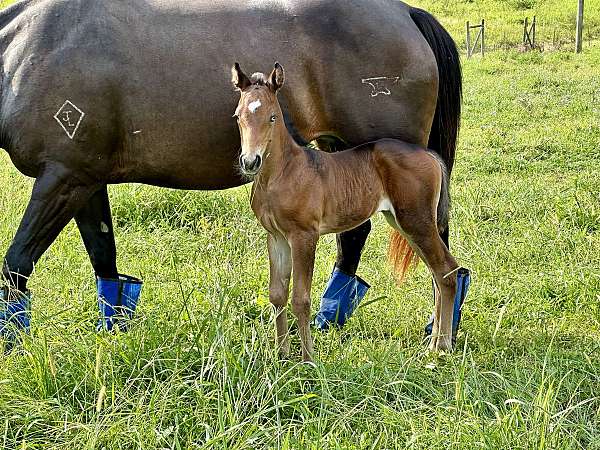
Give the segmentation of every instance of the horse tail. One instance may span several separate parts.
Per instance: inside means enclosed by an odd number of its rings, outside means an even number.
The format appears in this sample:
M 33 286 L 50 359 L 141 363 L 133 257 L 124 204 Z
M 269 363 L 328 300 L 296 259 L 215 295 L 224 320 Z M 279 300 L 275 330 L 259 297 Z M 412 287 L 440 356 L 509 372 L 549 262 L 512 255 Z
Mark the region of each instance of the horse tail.
M 447 168 L 444 162 L 439 155 L 430 151 L 429 154 L 437 161 L 440 166 L 441 172 L 441 180 L 440 193 L 437 208 L 437 225 L 440 236 L 447 230 L 449 222 L 450 203 L 449 186 L 449 176 Z
M 391 229 L 388 252 L 388 259 L 396 278 L 399 283 L 403 282 L 409 269 L 417 265 L 419 259 L 407 240 L 397 229 Z
M 446 166 L 449 175 L 452 171 L 454 160 L 460 122 L 462 94 L 462 72 L 458 50 L 453 39 L 438 21 L 429 13 L 423 10 L 411 7 L 410 16 L 417 26 L 430 46 L 435 56 L 438 68 L 439 83 L 438 88 L 438 100 L 429 140 L 428 147 L 440 155 Z
M 429 138 L 428 147 L 440 156 L 445 165 L 447 178 L 445 183 L 448 183 L 454 164 L 460 122 L 462 95 L 462 74 L 459 55 L 455 42 L 449 34 L 437 20 L 429 13 L 423 10 L 411 7 L 410 16 L 430 46 L 435 56 L 438 68 L 438 100 Z M 449 247 L 449 233 L 447 222 L 440 233 L 445 244 Z M 450 204 L 450 197 L 448 197 L 445 211 L 448 212 Z

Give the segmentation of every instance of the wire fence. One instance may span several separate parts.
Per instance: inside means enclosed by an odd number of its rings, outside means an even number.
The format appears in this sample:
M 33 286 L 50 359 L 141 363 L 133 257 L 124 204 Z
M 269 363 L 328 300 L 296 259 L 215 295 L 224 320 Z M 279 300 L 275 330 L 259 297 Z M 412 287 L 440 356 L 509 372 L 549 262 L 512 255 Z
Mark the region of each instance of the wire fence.
M 519 23 L 515 23 L 508 27 L 504 24 L 497 24 L 484 18 L 477 22 L 467 21 L 464 34 L 457 42 L 463 53 L 469 58 L 476 55 L 482 56 L 489 51 L 516 49 L 522 51 L 532 51 L 575 50 L 576 34 L 575 22 L 568 29 L 564 24 L 554 25 L 535 16 L 531 17 L 524 17 Z M 583 47 L 590 46 L 596 41 L 600 39 L 600 31 L 593 27 L 583 29 Z

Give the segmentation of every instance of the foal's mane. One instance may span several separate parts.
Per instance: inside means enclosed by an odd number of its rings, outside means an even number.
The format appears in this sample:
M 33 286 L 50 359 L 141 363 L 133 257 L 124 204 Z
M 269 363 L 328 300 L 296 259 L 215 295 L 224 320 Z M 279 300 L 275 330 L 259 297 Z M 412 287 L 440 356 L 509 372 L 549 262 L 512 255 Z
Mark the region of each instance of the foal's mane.
M 255 72 L 257 73 L 252 74 L 250 78 L 252 85 L 265 86 L 267 83 L 267 78 L 265 74 L 260 72 Z

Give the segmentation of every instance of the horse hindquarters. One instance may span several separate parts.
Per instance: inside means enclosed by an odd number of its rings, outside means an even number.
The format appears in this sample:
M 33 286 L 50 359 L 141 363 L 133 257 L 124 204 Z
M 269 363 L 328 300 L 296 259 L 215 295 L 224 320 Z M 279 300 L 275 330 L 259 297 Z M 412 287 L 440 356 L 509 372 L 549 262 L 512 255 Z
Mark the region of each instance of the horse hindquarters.
M 444 164 L 436 157 L 432 161 L 430 156 L 423 150 L 421 155 L 414 153 L 406 153 L 415 159 L 411 163 L 407 160 L 403 168 L 397 165 L 394 179 L 404 181 L 389 184 L 386 190 L 390 198 L 393 209 L 387 216 L 398 232 L 393 234 L 390 243 L 391 262 L 400 269 L 397 276 L 401 279 L 413 260 L 413 251 L 423 260 L 432 273 L 437 291 L 434 315 L 435 317 L 430 349 L 434 351 L 452 350 L 452 329 L 454 305 L 456 290 L 456 272 L 458 265 L 439 234 L 447 225 L 448 188 Z M 402 170 L 411 172 L 401 175 Z

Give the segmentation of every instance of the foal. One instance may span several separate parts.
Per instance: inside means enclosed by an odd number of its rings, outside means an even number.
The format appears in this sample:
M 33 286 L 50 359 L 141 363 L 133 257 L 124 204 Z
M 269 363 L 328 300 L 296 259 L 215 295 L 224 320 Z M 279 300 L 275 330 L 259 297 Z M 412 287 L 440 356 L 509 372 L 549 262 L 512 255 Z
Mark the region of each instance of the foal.
M 270 300 L 276 309 L 277 343 L 282 353 L 289 354 L 288 329 L 286 311 L 291 273 L 293 273 L 292 309 L 297 318 L 304 361 L 310 361 L 313 348 L 310 326 L 310 293 L 317 241 L 322 234 L 342 232 L 357 227 L 377 212 L 383 212 L 388 222 L 394 229 L 390 243 L 390 258 L 400 280 L 417 255 L 424 261 L 432 273 L 439 293 L 436 298 L 434 327 L 430 344 L 430 350 L 450 350 L 452 346 L 452 319 L 458 265 L 440 238 L 440 234 L 447 226 L 449 205 L 446 169 L 442 161 L 433 153 L 423 148 L 396 140 L 387 139 L 365 144 L 350 150 L 330 154 L 299 146 L 287 131 L 276 94 L 284 82 L 284 70 L 277 62 L 269 78 L 258 72 L 249 79 L 236 62 L 232 70 L 232 83 L 242 93 L 234 116 L 238 122 L 242 146 L 240 160 L 241 171 L 254 178 L 251 206 L 259 221 L 268 232 L 268 246 L 270 265 Z

